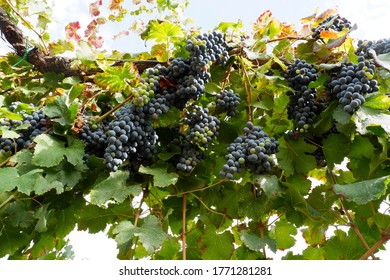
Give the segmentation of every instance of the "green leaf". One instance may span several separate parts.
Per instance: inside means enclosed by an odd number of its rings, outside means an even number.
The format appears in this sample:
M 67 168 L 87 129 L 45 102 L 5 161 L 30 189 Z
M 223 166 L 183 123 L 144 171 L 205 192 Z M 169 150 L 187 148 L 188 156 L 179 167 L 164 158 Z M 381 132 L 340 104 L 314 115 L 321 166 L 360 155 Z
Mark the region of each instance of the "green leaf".
M 274 228 L 273 226 L 270 232 L 270 237 L 275 239 L 276 241 L 276 247 L 279 249 L 287 249 L 293 247 L 295 244 L 295 238 L 291 235 L 295 235 L 297 234 L 297 230 L 295 226 L 290 223 L 286 221 L 281 221 L 276 222 Z
M 382 127 L 389 135 L 390 133 L 390 116 L 389 114 L 385 114 L 379 110 L 371 109 L 372 108 L 361 107 L 356 113 L 356 120 L 355 122 L 357 131 L 361 134 L 366 134 L 369 129 L 369 128 L 373 127 L 378 126 Z
M 124 201 L 130 194 L 137 195 L 141 192 L 141 184 L 128 185 L 127 182 L 129 175 L 130 174 L 126 171 L 119 170 L 115 172 L 110 172 L 109 176 L 104 175 L 105 178 L 97 183 L 95 183 L 90 193 L 91 197 L 91 203 L 96 204 L 103 204 L 112 199 L 120 203 Z
M 359 259 L 367 250 L 354 232 L 349 231 L 348 235 L 343 230 L 337 230 L 334 232 L 334 236 L 327 240 L 323 248 L 324 250 L 324 258 L 328 260 L 350 260 Z
M 143 245 L 149 253 L 155 250 L 167 239 L 168 235 L 162 230 L 161 225 L 156 216 L 150 215 L 144 219 L 144 223 L 141 226 L 135 233 L 136 236 L 139 236 L 139 238 Z
M 366 102 L 363 103 L 363 106 L 366 107 L 374 109 L 383 109 L 385 110 L 390 108 L 390 97 L 383 93 L 376 93 L 371 96 L 366 98 Z
M 114 216 L 109 213 L 106 209 L 99 207 L 95 205 L 89 204 L 82 209 L 79 214 L 78 224 L 78 230 L 88 230 L 88 232 L 92 234 L 97 233 L 104 230 L 107 226 L 107 224 L 112 223 Z
M 252 233 L 249 233 L 245 231 L 241 231 L 240 236 L 240 240 L 244 243 L 246 247 L 253 251 L 260 251 L 260 250 L 267 245 L 275 254 L 276 251 L 276 242 L 275 240 L 268 237 L 261 238 L 256 235 Z
M 348 156 L 348 157 L 353 158 L 359 159 L 363 157 L 363 156 L 369 159 L 371 158 L 374 153 L 375 148 L 374 147 L 371 143 L 369 139 L 361 136 L 356 136 L 352 144 L 351 150 Z
M 301 173 L 306 173 L 311 170 L 315 168 L 317 164 L 314 157 L 305 153 L 313 153 L 317 148 L 316 146 L 306 143 L 303 138 L 300 138 L 296 141 L 288 141 L 283 138 L 279 139 L 280 147 L 280 152 L 276 154 L 278 161 L 279 165 L 282 167 L 286 174 L 288 176 L 294 173 L 294 171 Z
M 303 236 L 306 242 L 307 243 L 313 247 L 320 245 L 322 246 L 325 242 L 326 238 L 326 232 L 328 228 L 328 225 L 322 224 L 310 223 L 308 227 L 302 230 Z
M 130 85 L 137 77 L 138 72 L 136 68 L 133 63 L 126 62 L 123 66 L 115 66 L 106 68 L 103 73 L 97 73 L 94 80 L 97 85 L 104 89 L 106 89 L 112 92 L 116 92 L 121 91 L 130 90 Z
M 35 138 L 34 140 L 37 144 L 35 148 L 34 154 L 32 159 L 32 163 L 44 167 L 50 167 L 58 165 L 62 161 L 64 157 L 64 152 L 65 150 L 63 142 L 49 135 L 43 134 Z
M 21 231 L 19 228 L 12 226 L 11 222 L 3 220 L 0 232 L 0 258 L 5 256 L 14 254 L 19 248 L 23 248 L 29 246 L 31 242 L 31 238 L 25 231 Z
M 275 198 L 281 196 L 282 192 L 282 191 L 279 184 L 279 179 L 274 175 L 259 175 L 254 178 L 254 182 L 260 187 L 269 198 Z
M 35 186 L 43 171 L 42 169 L 34 169 L 30 171 L 25 174 L 20 175 L 16 168 L 7 167 L 0 169 L 0 177 L 2 181 L 0 187 L 0 191 L 4 192 L 13 190 L 14 188 L 18 188 L 19 191 L 25 194 L 30 195 L 31 192 L 34 191 L 34 186 Z
M 148 167 L 141 166 L 139 170 L 140 173 L 152 175 L 154 178 L 154 186 L 159 187 L 163 188 L 172 185 L 176 184 L 178 180 L 178 174 L 174 173 L 168 173 L 167 171 L 168 165 L 166 164 L 159 164 Z
M 0 175 L 1 181 L 0 188 L 0 192 L 5 192 L 13 190 L 16 186 L 16 181 L 19 176 L 19 175 L 16 168 L 6 167 L 0 169 Z
M 348 154 L 351 149 L 351 147 L 350 140 L 345 136 L 341 134 L 331 134 L 323 141 L 323 145 L 322 149 L 328 166 L 332 169 L 334 166 L 334 164 L 338 164 L 341 163 Z
M 384 177 L 362 181 L 351 184 L 343 185 L 335 184 L 334 189 L 335 193 L 344 196 L 348 200 L 352 201 L 358 204 L 364 204 L 374 200 L 376 200 L 386 193 L 386 190 L 390 181 L 390 176 L 386 176 Z
M 5 213 L 10 216 L 9 217 L 13 226 L 16 227 L 26 228 L 30 226 L 35 220 L 33 216 L 34 211 L 28 211 L 26 208 L 27 205 L 21 201 L 15 201 L 6 206 Z
M 184 32 L 180 26 L 174 23 L 165 21 L 161 22 L 155 20 L 150 22 L 150 30 L 147 36 L 147 39 L 151 39 L 156 41 L 158 43 L 165 43 L 170 42 L 174 43 L 178 42 L 182 40 L 184 36 Z
M 162 231 L 159 221 L 156 217 L 151 215 L 145 218 L 143 224 L 139 227 L 134 226 L 130 221 L 124 221 L 115 226 L 113 230 L 113 234 L 116 235 L 115 239 L 119 245 L 125 244 L 132 240 L 136 236 L 138 236 L 140 241 L 147 251 L 150 253 L 157 249 L 168 237 L 166 233 Z
M 339 106 L 334 110 L 333 114 L 333 118 L 339 123 L 344 125 L 349 123 L 351 119 L 351 115 L 344 110 L 341 106 Z
M 216 228 L 213 226 L 208 224 L 207 229 L 205 233 L 201 238 L 201 251 L 203 252 L 202 256 L 204 260 L 208 259 L 209 260 L 224 260 L 229 259 L 232 254 L 234 249 L 233 244 L 234 239 L 232 234 L 228 230 L 223 233 L 218 233 Z
M 72 86 L 72 87 L 69 91 L 68 96 L 69 94 L 68 100 L 69 98 L 68 102 L 71 103 L 77 98 L 81 95 L 81 93 L 85 90 L 86 86 L 85 84 L 76 84 Z
M 43 108 L 43 113 L 47 115 L 51 120 L 52 121 L 58 123 L 62 126 L 71 126 L 75 120 L 76 117 L 78 112 L 78 106 L 76 103 L 68 104 L 67 101 L 67 97 L 66 95 L 62 95 L 60 96 L 56 96 L 53 102 L 50 103 L 44 107 Z
M 116 235 L 115 238 L 115 239 L 119 246 L 127 243 L 133 238 L 137 228 L 129 221 L 123 221 L 116 225 L 113 230 L 113 234 Z
M 36 211 L 35 210 L 34 216 L 37 220 L 37 222 L 35 226 L 35 230 L 40 233 L 45 232 L 47 229 L 47 225 L 49 218 L 50 214 L 52 211 L 53 210 L 48 210 L 49 204 L 45 204 Z
M 64 142 L 59 140 L 52 136 L 44 134 L 41 134 L 33 140 L 37 143 L 32 159 L 32 163 L 38 166 L 45 167 L 51 167 L 58 166 L 65 157 L 67 158 L 68 162 L 74 165 L 83 165 L 84 147 L 84 143 L 80 140 L 74 140 L 66 149 Z
M 0 129 L 0 134 L 2 137 L 3 138 L 16 139 L 20 137 L 21 136 L 17 133 L 11 130 L 10 129 L 10 128 L 5 126 L 1 126 Z

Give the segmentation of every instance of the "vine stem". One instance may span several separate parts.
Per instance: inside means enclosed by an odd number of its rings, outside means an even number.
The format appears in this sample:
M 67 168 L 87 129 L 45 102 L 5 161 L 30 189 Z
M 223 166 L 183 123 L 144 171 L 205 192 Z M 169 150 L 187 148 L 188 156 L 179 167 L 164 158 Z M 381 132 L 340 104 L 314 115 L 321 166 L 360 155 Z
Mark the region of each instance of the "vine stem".
M 386 232 L 383 234 L 382 238 L 371 247 L 364 255 L 359 258 L 359 260 L 365 260 L 370 256 L 372 256 L 375 251 L 381 246 L 387 242 L 389 239 L 390 241 L 390 228 L 388 228 Z
M 249 121 L 253 122 L 252 101 L 252 93 L 250 79 L 248 74 L 245 68 L 244 62 L 243 62 L 242 58 L 239 59 L 240 63 L 241 69 L 243 73 L 243 76 L 245 80 L 244 83 L 246 94 L 246 103 L 247 105 L 246 108 L 248 122 Z
M 107 118 L 108 117 L 114 112 L 120 108 L 134 97 L 131 93 L 124 101 L 117 105 L 112 109 L 104 114 L 98 118 L 97 118 L 96 122 L 100 122 Z
M 367 250 L 368 253 L 370 250 L 370 248 L 368 244 L 365 240 L 357 226 L 353 219 L 344 205 L 342 201 L 342 198 L 340 198 L 339 201 L 341 206 L 347 217 L 352 228 L 355 232 L 359 239 Z M 376 256 L 372 253 L 369 255 L 374 259 L 376 259 Z
M 186 260 L 186 222 L 187 198 L 187 194 L 184 194 L 183 196 L 182 215 L 182 233 L 181 237 L 182 241 L 182 260 Z
M 23 17 L 15 8 L 8 0 L 5 0 L 5 1 L 15 14 L 23 21 L 25 25 L 37 35 L 39 39 L 42 43 L 42 45 L 44 48 L 46 54 L 48 54 L 48 50 L 46 44 L 43 39 L 41 35 L 34 29 L 28 21 L 23 18 Z
M 139 237 L 137 236 L 132 239 L 132 240 L 129 247 L 129 259 L 133 259 L 135 255 L 135 252 Z M 143 195 L 140 202 L 139 206 L 135 214 L 134 226 L 137 227 L 139 219 L 141 212 L 142 205 L 144 201 L 144 195 Z M 135 246 L 134 247 L 134 248 L 131 247 Z
M 6 205 L 11 201 L 16 198 L 15 194 L 13 194 L 9 196 L 4 202 L 0 204 L 0 209 L 4 207 Z
M 198 189 L 187 191 L 175 194 L 169 195 L 166 197 L 178 196 L 187 194 L 192 193 L 199 192 L 210 188 L 220 184 L 227 180 L 228 179 L 223 179 L 213 184 L 206 187 L 205 187 Z
M 370 250 L 370 248 L 353 219 L 349 213 L 343 202 L 343 200 L 340 196 L 339 201 L 341 206 L 348 219 L 350 225 L 356 234 L 357 236 L 364 246 L 368 251 L 367 252 L 371 251 Z M 332 171 L 328 169 L 333 185 L 334 185 L 337 183 Z M 374 259 L 376 259 L 375 255 L 372 253 L 369 255 Z

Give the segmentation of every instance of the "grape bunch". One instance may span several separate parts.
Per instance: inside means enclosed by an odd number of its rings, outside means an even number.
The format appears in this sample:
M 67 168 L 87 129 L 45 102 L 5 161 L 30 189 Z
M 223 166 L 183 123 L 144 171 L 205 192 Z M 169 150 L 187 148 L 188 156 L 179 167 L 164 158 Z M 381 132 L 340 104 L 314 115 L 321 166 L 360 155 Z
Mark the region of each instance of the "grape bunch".
M 156 151 L 157 135 L 153 127 L 146 111 L 146 107 L 142 107 L 131 104 L 127 104 L 114 114 L 116 118 L 110 122 L 107 128 L 107 146 L 105 150 L 104 157 L 107 168 L 113 171 L 117 171 L 119 167 L 123 165 L 127 162 L 135 161 L 137 162 L 149 160 L 151 159 Z
M 313 28 L 312 29 L 312 37 L 316 40 L 321 38 L 321 32 L 324 31 L 332 30 L 338 32 L 339 32 L 346 28 L 347 29 L 351 29 L 352 27 L 352 23 L 345 18 L 344 18 L 339 15 L 332 15 L 330 16 L 329 16 L 321 22 L 320 23 L 317 27 Z
M 373 79 L 375 66 L 368 61 L 364 61 L 364 57 L 360 56 L 358 59 L 358 64 L 348 63 L 342 65 L 338 72 L 332 74 L 327 80 L 325 84 L 327 95 L 330 99 L 337 99 L 345 111 L 352 114 L 365 102 L 365 94 L 378 91 L 378 86 L 377 81 Z
M 287 108 L 288 118 L 294 120 L 296 123 L 300 132 L 306 131 L 313 122 L 313 118 L 325 109 L 325 103 L 319 102 L 316 101 L 316 89 L 307 89 L 302 92 L 293 93 L 291 91 L 287 93 L 290 99 L 289 104 Z
M 159 87 L 159 82 L 160 78 L 158 69 L 148 69 L 144 72 L 146 73 L 141 77 L 140 82 L 136 87 L 132 89 L 133 98 L 132 100 L 135 105 L 139 106 L 143 106 L 150 101 L 150 97 L 154 97 L 155 91 L 156 93 Z
M 216 111 L 217 113 L 221 113 L 225 112 L 229 116 L 234 116 L 238 114 L 237 106 L 239 105 L 241 100 L 239 95 L 233 92 L 233 90 L 222 90 L 221 92 L 216 95 Z
M 88 121 L 86 121 L 84 126 L 80 129 L 79 134 L 80 139 L 83 140 L 86 145 L 85 148 L 85 153 L 87 158 L 92 155 L 96 155 L 98 157 L 103 157 L 107 146 L 107 134 L 106 136 L 104 121 L 101 123 L 91 123 Z
M 181 150 L 180 156 L 176 157 L 176 168 L 181 171 L 186 172 L 191 172 L 196 166 L 205 156 L 203 151 L 197 146 L 187 141 L 181 142 L 176 141 L 176 142 L 179 146 Z
M 365 40 L 360 40 L 358 41 L 358 45 L 356 50 L 356 54 L 360 56 L 365 56 L 363 57 L 369 58 L 370 57 L 369 52 L 370 49 L 374 50 L 377 55 L 389 53 L 390 51 L 390 39 L 381 39 L 377 41 Z
M 208 108 L 203 108 L 197 105 L 188 108 L 183 122 L 189 126 L 189 131 L 186 137 L 189 142 L 197 145 L 200 147 L 208 148 L 214 137 L 218 135 L 219 126 L 220 122 L 216 117 L 208 115 Z
M 244 129 L 245 135 L 237 137 L 234 142 L 229 145 L 227 149 L 228 154 L 225 157 L 227 161 L 223 166 L 223 168 L 220 172 L 220 176 L 229 179 L 233 179 L 234 173 L 241 173 L 244 169 L 248 169 L 255 174 L 259 174 L 270 173 L 271 167 L 275 165 L 272 155 L 279 151 L 279 142 L 272 137 L 269 137 L 267 133 L 263 132 L 261 127 L 255 126 L 249 121 Z
M 316 81 L 318 77 L 318 74 L 315 68 L 304 60 L 296 59 L 292 64 L 287 67 L 287 71 L 284 75 L 288 82 L 288 86 L 295 90 L 287 93 L 289 96 L 289 103 L 287 108 L 288 118 L 295 121 L 299 130 L 302 132 L 306 131 L 313 122 L 313 118 L 322 112 L 326 108 L 325 104 L 322 100 L 318 100 L 316 90 L 315 88 L 308 88 L 310 82 Z
M 318 75 L 317 71 L 313 66 L 309 64 L 304 60 L 299 59 L 295 59 L 294 62 L 287 67 L 287 72 L 283 73 L 283 76 L 287 79 L 289 87 L 293 88 L 296 91 L 301 91 L 305 90 L 308 86 L 310 82 L 316 81 L 318 79 Z
M 16 120 L 0 119 L 0 126 L 5 126 L 19 134 L 19 137 L 15 139 L 6 138 L 0 136 L 0 153 L 5 152 L 11 151 L 12 153 L 20 150 L 24 148 L 28 148 L 31 144 L 34 139 L 41 134 L 46 133 L 51 133 L 51 124 L 47 120 L 42 110 L 38 110 L 31 113 L 33 114 L 22 113 L 22 120 Z M 17 107 L 17 103 L 11 104 L 10 109 L 12 111 Z M 21 130 L 17 128 L 21 126 Z

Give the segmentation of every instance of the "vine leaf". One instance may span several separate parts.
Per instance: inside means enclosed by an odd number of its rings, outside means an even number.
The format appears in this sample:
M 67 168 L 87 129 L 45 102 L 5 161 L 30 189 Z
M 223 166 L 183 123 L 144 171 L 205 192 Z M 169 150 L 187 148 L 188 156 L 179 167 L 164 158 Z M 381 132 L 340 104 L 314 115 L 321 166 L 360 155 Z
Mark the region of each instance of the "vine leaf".
M 152 20 L 154 21 L 150 21 L 149 26 L 150 29 L 146 37 L 146 39 L 153 39 L 158 43 L 165 43 L 169 42 L 169 41 L 173 43 L 180 42 L 182 39 L 184 35 L 182 28 L 178 25 L 171 22 L 163 21 L 165 22 L 160 22 L 156 20 Z
M 277 222 L 276 222 L 274 228 L 273 226 L 270 232 L 270 237 L 275 239 L 276 241 L 276 247 L 279 249 L 286 249 L 290 248 L 294 246 L 296 241 L 294 237 L 291 235 L 296 235 L 297 233 L 297 228 L 292 224 L 286 221 L 279 221 Z
M 345 156 L 351 149 L 350 140 L 345 136 L 341 134 L 332 134 L 323 141 L 323 147 L 322 147 L 325 158 L 328 165 L 331 170 L 334 166 L 334 164 L 337 164 L 342 162 Z
M 97 233 L 104 230 L 108 224 L 113 222 L 114 215 L 108 215 L 112 214 L 105 209 L 95 205 L 89 204 L 84 207 L 80 212 L 80 217 L 77 224 L 78 226 L 78 230 L 88 230 L 88 232 L 92 234 Z
M 383 128 L 386 132 L 388 134 L 390 134 L 390 115 L 382 113 L 381 111 L 369 108 L 361 107 L 356 113 L 356 128 L 358 132 L 362 134 L 366 134 L 370 127 L 379 126 Z
M 277 250 L 276 245 L 276 240 L 272 239 L 268 237 L 261 238 L 256 235 L 252 233 L 249 233 L 245 231 L 241 231 L 240 238 L 240 239 L 244 244 L 248 248 L 253 251 L 260 251 L 264 246 L 268 245 L 269 249 L 270 248 L 275 254 Z
M 216 227 L 208 223 L 207 230 L 201 238 L 201 250 L 203 253 L 203 259 L 216 260 L 224 260 L 229 259 L 234 249 L 233 245 L 234 239 L 233 235 L 228 231 L 222 233 L 218 233 Z
M 91 197 L 91 204 L 102 204 L 106 203 L 109 199 L 113 199 L 120 203 L 124 201 L 130 194 L 137 195 L 141 192 L 141 184 L 129 185 L 126 183 L 129 175 L 126 171 L 119 170 L 115 172 L 110 172 L 109 176 L 102 180 L 98 180 L 99 182 L 94 185 L 90 193 Z
M 137 76 L 138 71 L 133 63 L 125 62 L 123 67 L 119 66 L 107 67 L 103 73 L 98 73 L 95 75 L 94 82 L 99 86 L 104 89 L 110 90 L 108 91 L 114 92 L 130 90 L 130 83 L 134 82 Z
M 335 185 L 334 188 L 335 193 L 344 196 L 348 200 L 352 201 L 358 204 L 364 204 L 374 200 L 376 200 L 386 193 L 387 186 L 390 182 L 390 176 L 387 176 L 374 179 L 362 181 L 351 184 L 342 185 L 338 184 Z
M 25 194 L 30 195 L 31 192 L 34 191 L 34 187 L 41 174 L 44 171 L 41 169 L 34 169 L 25 174 L 20 175 L 17 170 L 17 169 L 10 167 L 0 169 L 0 177 L 2 181 L 0 187 L 0 192 L 5 192 L 13 190 L 14 188 L 18 188 L 19 191 Z
M 316 167 L 316 163 L 314 157 L 305 153 L 312 153 L 318 148 L 315 146 L 305 142 L 303 138 L 300 138 L 296 141 L 288 141 L 283 138 L 281 138 L 279 142 L 280 144 L 280 152 L 276 154 L 279 164 L 284 170 L 287 176 L 294 174 L 294 170 L 301 173 L 306 173 Z
M 281 196 L 282 192 L 282 191 L 279 184 L 279 179 L 274 175 L 259 175 L 254 178 L 254 182 L 260 187 L 269 198 L 275 198 Z
M 67 96 L 65 95 L 61 95 L 63 96 L 56 96 L 53 102 L 50 103 L 43 108 L 43 113 L 48 116 L 51 120 L 52 121 L 57 123 L 61 125 L 62 126 L 71 126 L 73 123 L 77 115 L 78 111 L 78 105 L 75 103 L 69 105 L 67 101 Z
M 374 153 L 375 148 L 374 147 L 371 143 L 369 139 L 361 136 L 356 136 L 352 144 L 352 147 L 350 152 L 349 155 L 350 158 L 354 158 L 359 159 L 363 157 L 370 159 Z
M 372 96 L 366 98 L 366 102 L 362 104 L 365 108 L 366 107 L 374 109 L 383 109 L 385 110 L 390 108 L 390 97 L 383 93 L 378 93 L 380 94 L 375 94 Z
M 82 141 L 76 140 L 66 148 L 64 142 L 53 137 L 53 136 L 42 134 L 35 138 L 34 141 L 36 144 L 34 153 L 32 159 L 32 163 L 38 166 L 43 167 L 51 167 L 58 166 L 62 160 L 66 157 L 69 163 L 75 166 L 79 166 L 83 164 L 84 149 L 84 145 Z
M 147 167 L 141 166 L 139 170 L 140 173 L 152 175 L 154 179 L 154 185 L 157 187 L 163 188 L 174 184 L 178 181 L 178 174 L 171 172 L 173 173 L 168 173 L 167 170 L 168 166 L 167 165 L 157 164 L 159 165 L 154 165 L 150 167 Z
M 134 237 L 138 236 L 142 244 L 149 253 L 153 252 L 156 249 L 168 238 L 167 233 L 163 232 L 159 221 L 156 217 L 151 215 L 145 218 L 143 223 L 140 227 L 136 227 L 132 222 L 128 221 L 123 221 L 113 228 L 113 233 L 118 244 L 120 246 L 127 243 L 133 239 Z
M 308 227 L 302 230 L 303 236 L 306 242 L 307 243 L 314 247 L 318 245 L 322 246 L 325 242 L 326 238 L 326 232 L 328 228 L 328 225 L 322 224 L 310 223 Z

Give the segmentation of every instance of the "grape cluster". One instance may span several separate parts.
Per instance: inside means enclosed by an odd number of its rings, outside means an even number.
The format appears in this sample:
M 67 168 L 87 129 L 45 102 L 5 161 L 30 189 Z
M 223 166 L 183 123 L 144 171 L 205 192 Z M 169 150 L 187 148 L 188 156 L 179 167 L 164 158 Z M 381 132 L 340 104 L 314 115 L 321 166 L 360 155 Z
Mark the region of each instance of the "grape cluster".
M 142 77 L 141 76 L 140 82 L 137 87 L 133 88 L 132 91 L 133 96 L 134 96 L 132 100 L 135 105 L 139 106 L 143 106 L 147 103 L 149 102 L 150 98 L 154 96 L 155 92 L 158 90 L 160 77 L 159 76 L 159 71 L 154 69 L 148 69 Z
M 163 96 L 167 94 L 166 99 L 168 106 L 174 106 L 180 109 L 184 109 L 188 100 L 198 100 L 200 96 L 204 94 L 205 90 L 204 86 L 211 77 L 208 71 L 209 67 L 213 63 L 225 64 L 229 57 L 227 44 L 224 40 L 222 34 L 217 32 L 214 32 L 210 34 L 202 34 L 187 41 L 186 49 L 188 50 L 190 54 L 188 58 L 176 58 L 171 61 L 170 65 L 166 68 L 160 66 L 161 73 L 166 79 L 168 85 L 162 88 Z M 176 89 L 172 91 L 172 85 Z
M 186 138 L 190 143 L 195 144 L 201 147 L 207 148 L 213 139 L 218 133 L 220 121 L 216 117 L 208 115 L 208 108 L 203 108 L 197 105 L 188 108 L 183 122 L 189 126 L 189 131 Z
M 252 173 L 257 174 L 270 173 L 271 167 L 275 165 L 272 155 L 279 151 L 279 142 L 272 137 L 269 137 L 267 133 L 263 132 L 261 127 L 255 126 L 249 121 L 244 129 L 245 135 L 237 137 L 234 142 L 229 145 L 227 149 L 228 154 L 225 157 L 227 161 L 219 175 L 231 180 L 236 172 L 241 173 L 245 169 L 249 169 Z
M 317 96 L 316 89 L 308 87 L 310 83 L 317 80 L 318 74 L 315 68 L 304 60 L 296 59 L 292 64 L 287 67 L 287 71 L 284 75 L 288 82 L 288 86 L 295 90 L 287 93 L 289 96 L 289 104 L 287 108 L 288 118 L 295 121 L 299 130 L 303 132 L 308 129 L 313 122 L 313 118 L 323 111 L 325 108 L 325 104 L 320 100 L 317 101 Z
M 107 146 L 104 155 L 105 163 L 108 169 L 115 171 L 122 165 L 128 162 L 134 161 L 138 162 L 151 159 L 156 150 L 156 145 L 158 137 L 153 128 L 146 112 L 146 107 L 142 107 L 131 104 L 127 104 L 114 114 L 116 118 L 110 122 L 107 128 Z
M 390 51 L 390 39 L 381 39 L 377 41 L 365 40 L 360 40 L 358 41 L 358 45 L 356 50 L 356 54 L 366 57 L 370 57 L 368 50 L 370 49 L 374 50 L 377 55 L 389 53 Z
M 182 142 L 178 142 L 181 150 L 181 152 L 179 156 L 176 160 L 176 168 L 184 172 L 191 172 L 201 160 L 205 157 L 204 153 L 200 148 L 193 144 L 186 141 Z
M 320 39 L 321 32 L 324 31 L 332 30 L 338 32 L 339 32 L 346 28 L 349 29 L 352 27 L 351 22 L 344 18 L 339 15 L 331 15 L 322 21 L 316 28 L 312 28 L 312 36 L 315 40 Z
M 22 113 L 22 120 L 16 120 L 0 119 L 0 126 L 5 126 L 19 134 L 19 137 L 15 139 L 0 137 L 0 153 L 9 151 L 14 152 L 18 151 L 24 148 L 28 148 L 31 144 L 35 137 L 43 133 L 51 133 L 51 124 L 47 122 L 46 117 L 41 110 L 38 110 L 31 113 L 33 114 Z M 17 107 L 17 103 L 12 103 L 9 110 L 13 111 Z M 21 126 L 21 130 L 17 128 Z
M 238 114 L 237 106 L 239 105 L 241 100 L 239 95 L 233 92 L 233 90 L 222 90 L 221 92 L 216 95 L 216 111 L 217 113 L 221 113 L 225 112 L 229 116 L 234 116 Z
M 373 79 L 375 66 L 368 61 L 364 61 L 364 57 L 360 56 L 358 59 L 358 64 L 348 63 L 342 65 L 338 72 L 332 74 L 327 80 L 325 85 L 329 99 L 337 99 L 345 111 L 352 114 L 365 102 L 365 94 L 378 91 L 377 81 Z
M 84 125 L 79 132 L 79 136 L 81 140 L 83 140 L 86 145 L 85 148 L 85 152 L 87 159 L 91 155 L 95 155 L 98 157 L 103 157 L 107 146 L 107 135 L 106 135 L 104 122 L 95 124 L 88 121 Z
M 301 91 L 305 90 L 308 86 L 310 82 L 316 81 L 318 79 L 318 75 L 317 71 L 313 66 L 309 64 L 304 60 L 299 59 L 295 59 L 292 64 L 287 67 L 287 71 L 283 75 L 287 80 L 290 87 L 297 91 Z
M 210 34 L 202 34 L 187 41 L 186 49 L 189 53 L 189 58 L 174 58 L 168 66 L 157 65 L 153 68 L 147 69 L 141 77 L 137 86 L 132 90 L 133 98 L 131 103 L 124 106 L 115 114 L 115 118 L 110 123 L 95 126 L 88 123 L 80 130 L 80 138 L 86 142 L 86 153 L 104 157 L 104 161 L 109 170 L 116 171 L 121 167 L 133 171 L 137 171 L 141 163 L 150 160 L 156 151 L 157 135 L 150 120 L 156 120 L 162 114 L 167 113 L 172 106 L 182 110 L 188 107 L 184 123 L 190 127 L 184 140 L 186 144 L 182 148 L 182 157 L 177 165 L 178 169 L 189 172 L 201 158 L 200 147 L 207 148 L 212 140 L 218 134 L 219 124 L 219 119 L 208 115 L 208 110 L 197 106 L 189 107 L 188 101 L 197 100 L 205 93 L 205 85 L 211 77 L 208 70 L 212 63 L 225 64 L 229 57 L 227 44 L 220 33 L 214 32 Z

